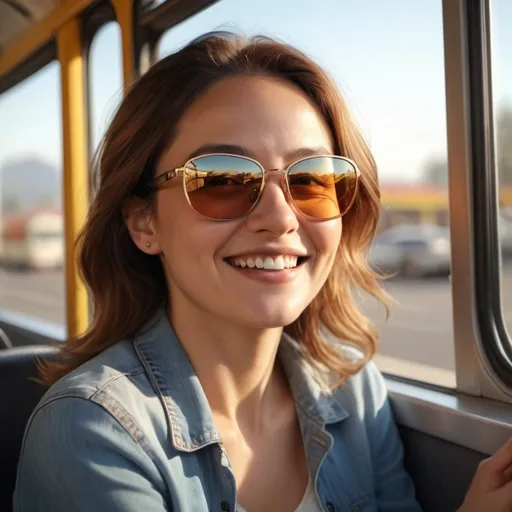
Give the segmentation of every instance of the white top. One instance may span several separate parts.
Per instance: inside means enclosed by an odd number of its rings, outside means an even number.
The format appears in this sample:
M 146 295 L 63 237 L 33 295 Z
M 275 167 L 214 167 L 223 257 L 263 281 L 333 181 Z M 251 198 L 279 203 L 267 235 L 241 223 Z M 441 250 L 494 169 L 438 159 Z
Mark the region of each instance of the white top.
M 296 509 L 295 512 L 321 512 L 321 509 L 318 503 L 315 492 L 315 491 L 310 478 L 305 493 L 301 502 Z M 243 507 L 237 504 L 236 508 L 236 512 L 247 512 Z

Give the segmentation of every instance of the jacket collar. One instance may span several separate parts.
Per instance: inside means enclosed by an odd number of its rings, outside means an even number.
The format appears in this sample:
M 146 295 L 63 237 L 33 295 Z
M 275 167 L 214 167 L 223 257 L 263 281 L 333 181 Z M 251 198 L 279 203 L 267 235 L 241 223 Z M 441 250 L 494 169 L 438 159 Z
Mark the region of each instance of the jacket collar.
M 160 311 L 138 334 L 134 342 L 135 349 L 166 411 L 174 447 L 179 450 L 190 452 L 211 444 L 221 442 L 221 437 L 215 425 L 212 413 L 205 393 L 194 369 L 175 333 L 165 312 Z M 278 356 L 283 365 L 295 402 L 307 418 L 323 427 L 327 424 L 337 423 L 347 417 L 348 413 L 338 392 L 332 393 L 326 391 L 322 382 L 313 377 L 313 371 L 301 355 L 300 345 L 284 333 L 278 352 Z

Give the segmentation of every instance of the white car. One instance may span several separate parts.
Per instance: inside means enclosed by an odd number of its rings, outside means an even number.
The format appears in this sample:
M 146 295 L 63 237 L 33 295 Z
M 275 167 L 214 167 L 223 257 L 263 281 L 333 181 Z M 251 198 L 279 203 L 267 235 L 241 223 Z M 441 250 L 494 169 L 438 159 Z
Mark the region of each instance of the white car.
M 428 224 L 420 224 L 416 225 L 404 224 L 389 229 L 376 236 L 371 246 L 369 257 L 370 264 L 378 271 L 385 274 L 396 273 L 405 277 L 420 277 L 432 275 L 450 275 L 450 259 L 451 253 L 449 228 Z

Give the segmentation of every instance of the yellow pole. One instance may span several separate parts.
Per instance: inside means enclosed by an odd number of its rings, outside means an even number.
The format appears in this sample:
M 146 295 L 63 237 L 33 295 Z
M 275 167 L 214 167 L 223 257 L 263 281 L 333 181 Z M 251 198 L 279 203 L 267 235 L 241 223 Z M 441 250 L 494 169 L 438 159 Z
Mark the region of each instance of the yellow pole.
M 62 112 L 63 148 L 63 196 L 65 219 L 66 316 L 68 337 L 73 338 L 84 332 L 88 324 L 88 297 L 86 289 L 78 274 L 76 256 L 74 248 L 76 237 L 84 223 L 88 205 L 88 156 L 85 81 L 85 74 L 81 40 L 81 26 L 78 18 L 72 18 L 61 27 L 57 35 L 58 55 L 61 67 Z
M 134 47 L 134 9 L 133 0 L 113 0 L 113 3 L 119 25 L 121 30 L 122 40 L 123 79 L 125 92 L 136 78 Z

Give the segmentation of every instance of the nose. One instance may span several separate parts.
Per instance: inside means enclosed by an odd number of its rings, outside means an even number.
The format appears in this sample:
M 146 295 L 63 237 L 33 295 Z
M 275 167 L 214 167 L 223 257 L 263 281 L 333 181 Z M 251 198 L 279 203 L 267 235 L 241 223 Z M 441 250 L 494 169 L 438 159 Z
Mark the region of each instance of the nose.
M 248 215 L 247 222 L 247 227 L 253 231 L 267 231 L 277 236 L 280 236 L 297 230 L 299 226 L 298 218 L 291 204 L 290 204 L 284 188 L 284 177 L 282 172 L 272 172 L 267 175 L 265 186 L 258 203 L 252 212 Z

